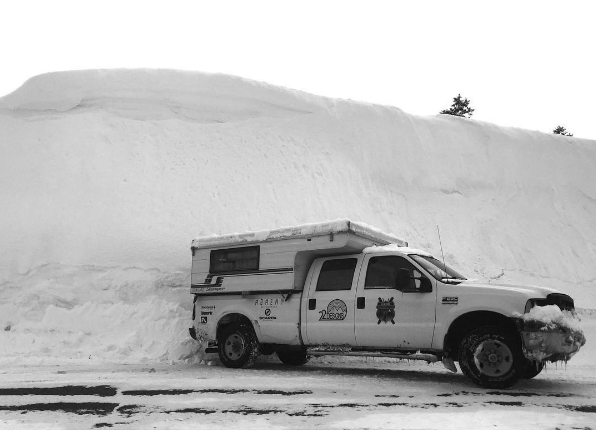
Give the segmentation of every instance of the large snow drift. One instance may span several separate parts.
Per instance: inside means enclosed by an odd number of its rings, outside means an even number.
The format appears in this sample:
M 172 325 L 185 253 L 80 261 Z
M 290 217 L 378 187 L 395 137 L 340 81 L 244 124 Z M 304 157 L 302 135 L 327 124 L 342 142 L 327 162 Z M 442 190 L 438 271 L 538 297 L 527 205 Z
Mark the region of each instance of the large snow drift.
M 396 108 L 329 99 L 228 76 L 172 71 L 111 70 L 55 73 L 34 77 L 13 93 L 0 99 L 0 200 L 3 206 L 0 228 L 0 345 L 6 359 L 62 357 L 125 360 L 181 359 L 193 353 L 185 331 L 190 303 L 188 284 L 191 239 L 198 236 L 258 230 L 342 218 L 362 221 L 407 240 L 412 246 L 440 254 L 436 231 L 439 224 L 447 263 L 471 277 L 555 287 L 573 295 L 579 308 L 596 308 L 596 142 L 498 126 L 450 116 L 422 117 L 410 115 Z

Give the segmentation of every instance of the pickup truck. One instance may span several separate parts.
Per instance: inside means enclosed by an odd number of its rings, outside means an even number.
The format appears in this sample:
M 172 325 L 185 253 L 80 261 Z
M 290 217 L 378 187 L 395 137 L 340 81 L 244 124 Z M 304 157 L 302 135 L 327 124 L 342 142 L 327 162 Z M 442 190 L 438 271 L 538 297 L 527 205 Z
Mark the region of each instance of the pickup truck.
M 276 353 L 282 364 L 304 365 L 309 358 L 322 355 L 369 356 L 442 362 L 446 368 L 456 373 L 456 361 L 463 373 L 478 385 L 489 388 L 504 388 L 513 385 L 520 378 L 531 378 L 538 375 L 547 361 L 569 360 L 585 342 L 584 334 L 575 322 L 575 311 L 572 297 L 557 291 L 540 287 L 487 284 L 470 281 L 427 252 L 410 248 L 404 240 L 364 224 L 344 220 L 238 234 L 199 237 L 192 241 L 191 293 L 194 298 L 190 336 L 206 345 L 205 352 L 217 354 L 226 367 L 237 368 L 252 366 L 259 355 Z M 558 315 L 556 319 L 533 318 L 534 309 L 540 307 Z

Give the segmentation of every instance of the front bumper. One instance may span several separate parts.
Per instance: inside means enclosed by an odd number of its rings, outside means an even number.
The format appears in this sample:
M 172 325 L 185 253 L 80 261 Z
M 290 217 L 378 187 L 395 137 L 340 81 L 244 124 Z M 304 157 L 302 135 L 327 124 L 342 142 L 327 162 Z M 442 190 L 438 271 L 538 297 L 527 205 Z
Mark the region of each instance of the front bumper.
M 586 342 L 583 332 L 579 331 L 575 331 L 565 328 L 557 328 L 555 329 L 544 327 L 541 329 L 522 329 L 520 332 L 522 338 L 524 354 L 529 360 L 541 362 L 548 361 L 566 361 L 575 355 Z

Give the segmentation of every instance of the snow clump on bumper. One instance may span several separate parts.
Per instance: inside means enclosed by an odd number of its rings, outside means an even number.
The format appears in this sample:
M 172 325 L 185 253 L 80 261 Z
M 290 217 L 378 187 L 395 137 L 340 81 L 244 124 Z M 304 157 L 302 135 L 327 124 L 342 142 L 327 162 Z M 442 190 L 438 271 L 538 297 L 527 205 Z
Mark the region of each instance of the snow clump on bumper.
M 517 316 L 517 323 L 522 337 L 524 354 L 529 360 L 538 361 L 566 361 L 576 354 L 586 341 L 584 333 L 580 326 L 580 321 L 574 311 L 562 311 L 556 304 L 546 306 L 537 306 L 533 308 L 526 314 Z

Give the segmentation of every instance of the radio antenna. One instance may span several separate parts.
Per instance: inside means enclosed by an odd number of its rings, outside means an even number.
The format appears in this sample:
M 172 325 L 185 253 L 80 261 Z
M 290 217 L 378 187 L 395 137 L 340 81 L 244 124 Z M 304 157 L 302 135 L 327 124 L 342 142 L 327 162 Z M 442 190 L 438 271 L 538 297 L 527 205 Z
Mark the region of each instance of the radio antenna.
M 444 270 L 446 277 L 447 275 L 445 261 L 443 250 L 440 233 L 439 227 L 437 224 L 437 230 L 440 244 L 441 252 L 444 266 Z

